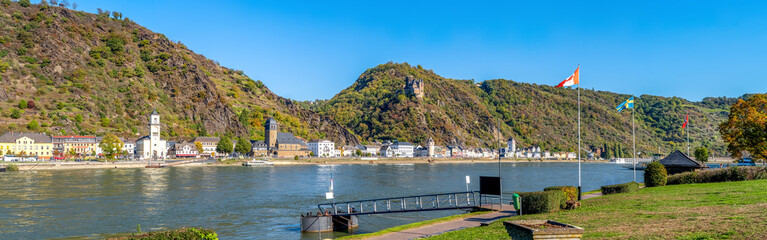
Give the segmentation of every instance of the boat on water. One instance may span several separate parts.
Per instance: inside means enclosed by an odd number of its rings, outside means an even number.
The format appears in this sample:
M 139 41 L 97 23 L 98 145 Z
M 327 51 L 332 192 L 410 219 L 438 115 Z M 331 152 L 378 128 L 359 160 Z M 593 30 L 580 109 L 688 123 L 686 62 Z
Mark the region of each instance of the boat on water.
M 270 161 L 266 160 L 255 160 L 255 159 L 250 161 L 242 163 L 243 166 L 272 166 L 274 163 Z
M 744 158 L 738 161 L 737 166 L 756 166 L 756 165 L 750 157 L 744 157 Z
M 648 163 L 646 162 L 640 162 L 636 164 L 636 168 L 635 169 L 633 164 L 626 164 L 622 165 L 622 167 L 633 170 L 633 169 L 640 170 L 645 170 L 647 166 Z

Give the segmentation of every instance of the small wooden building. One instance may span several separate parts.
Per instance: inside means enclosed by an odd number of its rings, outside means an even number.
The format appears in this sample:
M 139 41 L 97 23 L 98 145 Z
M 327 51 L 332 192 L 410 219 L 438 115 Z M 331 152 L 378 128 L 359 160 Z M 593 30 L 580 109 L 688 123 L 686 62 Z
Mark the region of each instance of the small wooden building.
M 685 172 L 697 171 L 704 168 L 708 168 L 708 166 L 698 161 L 692 159 L 685 154 L 677 150 L 673 152 L 664 158 L 659 161 L 666 169 L 668 174 L 670 175 Z

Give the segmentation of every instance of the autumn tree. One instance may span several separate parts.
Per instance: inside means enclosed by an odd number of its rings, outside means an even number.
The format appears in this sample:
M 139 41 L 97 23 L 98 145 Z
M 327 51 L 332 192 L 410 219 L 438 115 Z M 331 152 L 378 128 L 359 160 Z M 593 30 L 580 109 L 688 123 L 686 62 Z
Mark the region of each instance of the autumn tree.
M 194 143 L 196 151 L 197 149 L 198 154 L 202 154 L 204 151 L 204 149 L 201 143 L 202 142 L 196 141 Z
M 731 106 L 729 116 L 727 121 L 720 124 L 719 130 L 723 139 L 727 144 L 727 151 L 735 158 L 741 158 L 745 152 L 749 152 L 754 160 L 763 160 L 767 159 L 767 128 L 767 94 L 756 94 L 745 100 L 739 99 L 736 103 Z
M 118 154 L 122 151 L 123 146 L 123 142 L 116 136 L 112 134 L 109 134 L 104 137 L 99 145 L 99 146 L 102 150 L 102 152 L 106 155 L 108 159 L 112 159 Z
M 67 156 L 70 158 L 76 156 L 77 154 L 76 150 L 74 148 L 70 148 L 67 153 Z

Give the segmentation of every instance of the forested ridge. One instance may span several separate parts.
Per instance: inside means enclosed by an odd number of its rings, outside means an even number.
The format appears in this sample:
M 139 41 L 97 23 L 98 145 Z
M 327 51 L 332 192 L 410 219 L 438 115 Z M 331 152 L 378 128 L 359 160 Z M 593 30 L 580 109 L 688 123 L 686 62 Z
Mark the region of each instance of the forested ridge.
M 321 114 L 332 118 L 352 131 L 364 141 L 391 139 L 420 143 L 432 136 L 439 145 L 457 145 L 473 147 L 495 147 L 495 139 L 514 137 L 521 147 L 537 146 L 553 151 L 574 151 L 577 147 L 577 93 L 575 88 L 556 88 L 552 86 L 516 82 L 511 80 L 498 79 L 479 82 L 468 80 L 448 79 L 422 67 L 390 62 L 368 69 L 349 87 L 327 101 L 315 102 L 311 107 Z M 700 102 L 693 102 L 681 98 L 643 95 L 636 97 L 636 121 L 637 151 L 651 154 L 656 152 L 667 153 L 674 149 L 683 149 L 686 141 L 681 128 L 686 112 L 690 114 L 691 147 L 705 146 L 719 154 L 724 154 L 724 144 L 718 133 L 717 125 L 726 119 L 730 105 L 738 99 L 725 97 L 707 98 Z M 619 155 L 625 157 L 631 156 L 631 108 L 619 113 L 614 109 L 631 95 L 581 89 L 582 109 L 582 140 L 585 147 L 608 149 L 608 157 Z M 421 99 L 405 91 L 407 76 L 424 80 L 426 95 Z M 496 119 L 500 122 L 500 137 L 498 131 Z
M 148 114 L 155 109 L 161 114 L 163 138 L 177 140 L 209 135 L 236 135 L 258 140 L 263 139 L 263 122 L 266 117 L 275 117 L 281 124 L 282 131 L 291 132 L 306 139 L 326 138 L 343 143 L 357 143 L 357 139 L 344 128 L 330 119 L 294 105 L 292 101 L 276 95 L 261 82 L 250 79 L 243 71 L 227 68 L 188 49 L 180 42 L 173 42 L 162 34 L 153 32 L 137 24 L 121 13 L 98 9 L 97 15 L 66 8 L 64 4 L 57 6 L 52 3 L 31 4 L 23 0 L 18 2 L 3 0 L 0 4 L 0 80 L 3 84 L 0 93 L 0 131 L 32 131 L 60 134 L 102 135 L 112 133 L 125 137 L 136 137 L 147 133 Z

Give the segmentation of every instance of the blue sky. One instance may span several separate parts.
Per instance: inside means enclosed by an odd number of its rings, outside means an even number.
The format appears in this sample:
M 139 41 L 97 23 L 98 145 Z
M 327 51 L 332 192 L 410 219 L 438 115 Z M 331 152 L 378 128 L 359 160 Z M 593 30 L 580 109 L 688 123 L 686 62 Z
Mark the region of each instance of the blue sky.
M 501 78 L 522 82 L 555 85 L 569 75 L 580 63 L 582 87 L 637 95 L 646 94 L 683 97 L 694 101 L 707 96 L 739 96 L 743 94 L 767 91 L 767 2 L 753 1 L 522 1 L 308 1 L 89 1 L 76 1 L 79 10 L 95 12 L 97 8 L 119 12 L 138 23 L 175 41 L 180 41 L 194 51 L 231 68 L 243 70 L 249 77 L 262 81 L 277 94 L 299 100 L 327 99 L 352 84 L 364 70 L 389 61 L 418 64 L 448 78 L 483 80 Z

